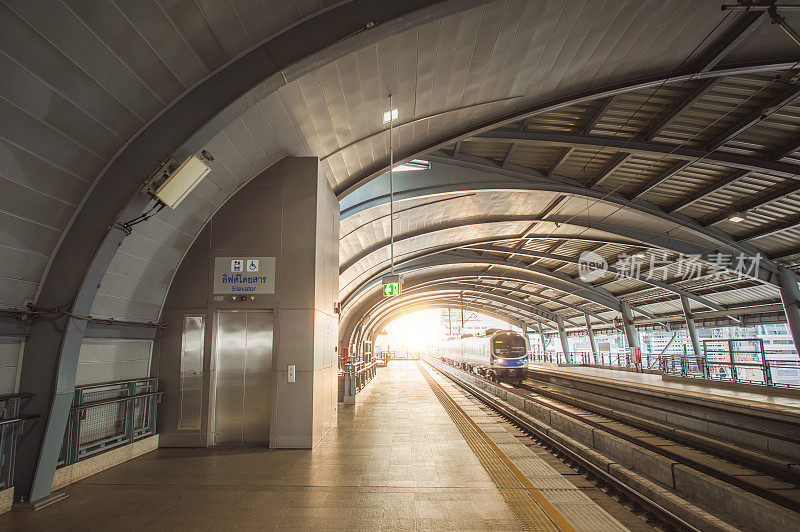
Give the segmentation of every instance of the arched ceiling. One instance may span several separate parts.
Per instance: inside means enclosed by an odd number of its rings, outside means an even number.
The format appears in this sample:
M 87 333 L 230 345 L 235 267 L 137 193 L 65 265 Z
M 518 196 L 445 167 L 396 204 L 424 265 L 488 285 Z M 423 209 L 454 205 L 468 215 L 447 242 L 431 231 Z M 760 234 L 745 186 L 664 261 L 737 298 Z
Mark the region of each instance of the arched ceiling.
M 800 50 L 761 14 L 720 12 L 718 1 L 494 1 L 396 2 L 374 28 L 349 11 L 341 27 L 370 28 L 338 36 L 313 35 L 321 49 L 281 55 L 290 38 L 301 40 L 321 18 L 365 3 L 259 2 L 113 1 L 96 8 L 71 0 L 53 4 L 5 0 L 0 3 L 0 58 L 8 81 L 0 85 L 0 133 L 3 227 L 0 305 L 18 306 L 35 299 L 44 279 L 61 274 L 57 255 L 75 242 L 93 246 L 89 219 L 113 220 L 133 191 L 158 168 L 155 157 L 206 148 L 214 155 L 212 172 L 176 211 L 165 210 L 124 239 L 104 276 L 91 313 L 96 316 L 138 320 L 157 320 L 170 280 L 188 247 L 211 216 L 235 191 L 283 156 L 316 155 L 342 201 L 341 280 L 347 313 L 357 316 L 376 287 L 368 284 L 385 269 L 388 210 L 373 193 L 364 204 L 347 200 L 379 182 L 388 162 L 388 138 L 381 118 L 390 92 L 400 115 L 395 140 L 397 160 L 428 156 L 435 172 L 476 170 L 507 182 L 500 187 L 452 181 L 439 191 L 408 192 L 398 205 L 396 253 L 409 274 L 437 272 L 446 278 L 482 274 L 497 298 L 530 291 L 531 304 L 570 320 L 588 311 L 599 320 L 611 319 L 621 297 L 646 316 L 675 312 L 677 295 L 685 291 L 701 309 L 775 301 L 778 294 L 770 278 L 777 260 L 796 266 L 800 161 L 795 154 L 800 118 L 795 77 Z M 574 259 L 589 248 L 612 261 L 619 254 L 642 251 L 648 256 L 700 251 L 707 270 L 711 252 L 764 253 L 760 276 L 734 279 L 728 270 L 688 282 L 671 270 L 660 287 L 635 278 L 605 278 L 581 284 Z M 252 78 L 248 92 L 215 94 L 205 87 L 225 87 L 241 80 L 224 77 L 255 57 L 278 65 L 268 84 Z M 154 118 L 179 111 L 187 118 L 164 125 Z M 747 211 L 746 221 L 734 225 L 726 220 L 733 211 Z M 189 101 L 209 114 L 192 122 Z M 102 210 L 91 210 L 105 193 L 109 200 Z M 115 175 L 106 170 L 120 163 L 128 169 Z M 790 24 L 800 24 L 800 15 L 786 12 Z

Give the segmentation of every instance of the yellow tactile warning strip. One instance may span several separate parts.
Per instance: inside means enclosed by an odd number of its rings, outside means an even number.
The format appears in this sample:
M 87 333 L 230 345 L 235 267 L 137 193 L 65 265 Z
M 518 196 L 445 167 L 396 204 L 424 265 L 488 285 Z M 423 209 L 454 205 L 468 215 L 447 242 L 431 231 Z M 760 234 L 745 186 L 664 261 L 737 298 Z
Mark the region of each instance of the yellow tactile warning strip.
M 575 532 L 574 528 L 560 513 L 530 482 L 527 478 L 484 432 L 428 373 L 427 369 L 418 362 L 418 366 L 429 385 L 465 439 L 471 449 L 485 469 L 508 505 L 517 518 L 523 530 L 536 531 L 550 531 Z

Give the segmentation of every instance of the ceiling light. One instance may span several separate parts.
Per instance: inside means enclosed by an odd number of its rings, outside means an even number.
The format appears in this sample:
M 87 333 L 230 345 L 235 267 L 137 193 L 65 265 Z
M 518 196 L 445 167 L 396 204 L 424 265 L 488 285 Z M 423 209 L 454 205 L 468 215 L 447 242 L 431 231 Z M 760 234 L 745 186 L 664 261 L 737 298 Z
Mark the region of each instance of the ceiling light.
M 639 252 L 635 254 L 634 253 L 633 258 L 642 259 L 646 257 L 645 253 L 641 252 Z
M 727 217 L 728 221 L 735 222 L 733 223 L 738 223 L 744 221 L 746 218 L 745 214 L 740 212 L 736 212 L 731 214 Z
M 431 168 L 431 164 L 429 161 L 417 160 L 415 159 L 398 166 L 393 169 L 395 172 L 410 171 L 427 170 Z
M 398 119 L 399 114 L 398 113 L 398 109 L 396 108 L 389 111 L 387 111 L 383 113 L 383 122 L 384 124 Z
M 169 175 L 163 183 L 156 189 L 154 193 L 164 204 L 173 209 L 178 206 L 181 202 L 193 189 L 210 171 L 210 167 L 196 155 L 192 154 L 173 172 Z

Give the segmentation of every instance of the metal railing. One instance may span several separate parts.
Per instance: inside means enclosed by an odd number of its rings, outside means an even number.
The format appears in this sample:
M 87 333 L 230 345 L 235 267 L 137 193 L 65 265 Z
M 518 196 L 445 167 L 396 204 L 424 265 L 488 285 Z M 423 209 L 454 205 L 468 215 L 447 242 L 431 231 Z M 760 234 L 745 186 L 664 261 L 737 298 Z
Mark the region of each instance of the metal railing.
M 354 397 L 376 374 L 377 362 L 373 361 L 368 363 L 360 361 L 354 362 L 346 362 L 343 369 L 344 383 L 344 396 Z
M 20 415 L 22 401 L 31 396 L 28 394 L 0 395 L 0 490 L 10 487 L 13 483 L 14 464 L 18 437 L 20 436 L 25 421 L 37 418 L 39 416 L 30 416 L 24 417 Z
M 769 359 L 765 353 L 752 353 L 736 352 L 732 357 L 729 352 L 719 353 L 709 351 L 705 356 L 698 357 L 693 354 L 660 354 L 641 353 L 641 368 L 647 370 L 655 370 L 667 375 L 676 375 L 711 380 L 737 382 L 789 388 L 800 388 L 800 360 L 789 360 Z M 586 365 L 598 365 L 614 368 L 635 368 L 630 352 L 601 352 L 596 360 L 592 353 L 572 353 L 573 364 Z M 544 356 L 543 361 L 564 363 L 565 359 L 563 353 L 549 353 Z
M 163 392 L 158 391 L 158 379 L 153 378 L 125 380 L 79 386 L 76 387 L 58 466 L 68 465 L 89 457 L 156 434 L 156 421 L 157 405 Z

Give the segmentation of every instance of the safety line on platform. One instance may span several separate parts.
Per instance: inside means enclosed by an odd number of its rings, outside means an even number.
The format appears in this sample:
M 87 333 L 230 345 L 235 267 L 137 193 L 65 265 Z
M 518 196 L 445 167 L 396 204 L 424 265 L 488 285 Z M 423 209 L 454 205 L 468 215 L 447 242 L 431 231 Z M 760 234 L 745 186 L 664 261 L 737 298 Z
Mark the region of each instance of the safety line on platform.
M 457 427 L 476 456 L 489 474 L 502 496 L 525 530 L 560 530 L 564 532 L 575 532 L 574 528 L 549 501 L 532 483 L 456 402 L 448 393 L 430 374 L 425 366 L 418 360 L 417 364 L 423 376 Z

